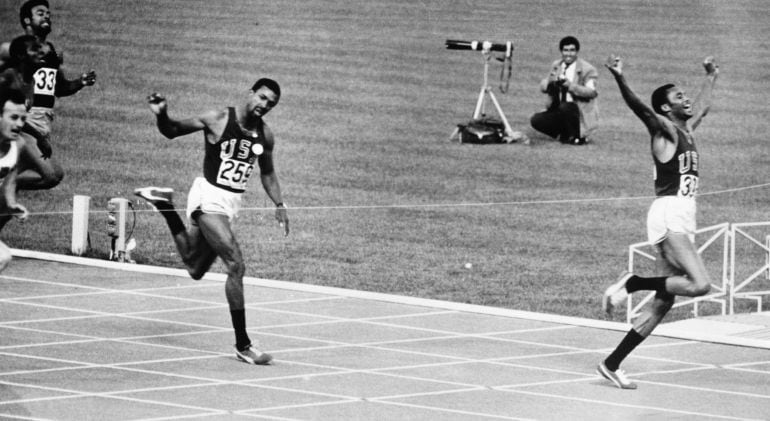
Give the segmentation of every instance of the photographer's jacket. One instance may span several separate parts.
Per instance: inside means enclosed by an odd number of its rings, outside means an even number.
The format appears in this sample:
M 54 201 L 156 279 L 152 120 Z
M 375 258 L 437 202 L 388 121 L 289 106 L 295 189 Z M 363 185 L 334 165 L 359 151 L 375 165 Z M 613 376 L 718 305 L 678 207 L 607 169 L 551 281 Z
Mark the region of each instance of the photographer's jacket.
M 597 96 L 597 90 L 585 87 L 589 80 L 594 79 L 594 84 L 598 78 L 598 72 L 596 68 L 586 61 L 578 57 L 574 63 L 575 69 L 575 76 L 569 89 L 569 93 L 573 102 L 576 102 L 581 112 L 580 121 L 581 126 L 580 131 L 582 136 L 590 137 L 597 127 L 599 118 L 598 107 L 595 100 Z M 548 84 L 550 79 L 554 76 L 558 76 L 562 71 L 562 60 L 560 59 L 552 63 L 549 75 L 541 81 L 540 88 L 542 92 L 548 93 Z M 549 94 L 547 99 L 546 108 L 550 108 L 553 101 L 558 100 Z

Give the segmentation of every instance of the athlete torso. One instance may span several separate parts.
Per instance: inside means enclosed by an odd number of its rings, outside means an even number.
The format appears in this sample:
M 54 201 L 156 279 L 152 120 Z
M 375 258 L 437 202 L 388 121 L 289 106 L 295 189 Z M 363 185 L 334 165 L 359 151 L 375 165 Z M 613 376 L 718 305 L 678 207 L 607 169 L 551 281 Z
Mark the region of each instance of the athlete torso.
M 10 141 L 8 149 L 4 156 L 0 157 L 0 179 L 5 178 L 9 171 L 14 168 L 17 164 L 19 155 L 18 146 L 16 141 Z
M 677 127 L 676 129 L 678 138 L 677 147 L 675 154 L 667 163 L 661 163 L 653 154 L 654 168 L 654 180 L 656 196 L 665 196 L 694 197 L 697 193 L 699 177 L 698 168 L 698 155 L 692 135 L 685 132 Z
M 228 112 L 228 119 L 224 131 L 216 143 L 205 142 L 205 152 L 203 168 L 204 172 L 204 178 L 211 184 L 231 192 L 241 193 L 245 191 L 248 180 L 257 164 L 257 158 L 265 152 L 266 145 L 263 124 L 259 124 L 255 133 L 246 132 L 238 124 L 234 107 L 229 107 Z
M 61 60 L 51 43 L 46 43 L 44 47 L 47 51 L 43 58 L 42 63 L 34 72 L 34 82 L 33 86 L 34 92 L 34 97 L 30 114 L 48 114 L 52 117 L 55 102 L 56 86 L 59 71 L 61 64 Z

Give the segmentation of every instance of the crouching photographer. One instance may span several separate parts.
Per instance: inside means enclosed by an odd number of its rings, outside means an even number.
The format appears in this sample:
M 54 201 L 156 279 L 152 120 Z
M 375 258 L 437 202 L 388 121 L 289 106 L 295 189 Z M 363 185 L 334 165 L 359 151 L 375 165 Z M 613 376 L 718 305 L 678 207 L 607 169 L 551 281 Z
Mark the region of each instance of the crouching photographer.
M 574 36 L 568 36 L 560 40 L 559 47 L 562 57 L 552 63 L 548 76 L 541 81 L 540 89 L 548 97 L 545 111 L 539 112 L 532 116 L 530 122 L 533 128 L 566 144 L 581 145 L 585 144 L 598 126 L 598 115 L 596 82 L 598 75 L 596 68 L 586 61 L 578 57 L 580 42 Z

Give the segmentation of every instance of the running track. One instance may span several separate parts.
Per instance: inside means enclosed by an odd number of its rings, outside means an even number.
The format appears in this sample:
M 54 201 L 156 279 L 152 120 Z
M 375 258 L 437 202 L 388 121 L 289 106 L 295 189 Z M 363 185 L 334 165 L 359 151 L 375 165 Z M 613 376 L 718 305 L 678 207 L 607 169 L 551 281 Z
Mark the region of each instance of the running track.
M 597 363 L 615 346 L 627 328 L 624 324 L 586 320 L 255 279 L 247 279 L 246 293 L 249 334 L 277 359 L 270 366 L 254 367 L 236 361 L 231 351 L 233 337 L 220 274 L 195 282 L 177 270 L 100 262 L 64 257 L 69 263 L 17 257 L 0 277 L 0 419 L 19 420 L 489 420 L 628 420 L 640 419 L 719 420 L 770 419 L 770 352 L 760 347 L 727 345 L 699 340 L 652 336 L 623 365 L 640 387 L 635 391 L 619 390 L 593 372 Z

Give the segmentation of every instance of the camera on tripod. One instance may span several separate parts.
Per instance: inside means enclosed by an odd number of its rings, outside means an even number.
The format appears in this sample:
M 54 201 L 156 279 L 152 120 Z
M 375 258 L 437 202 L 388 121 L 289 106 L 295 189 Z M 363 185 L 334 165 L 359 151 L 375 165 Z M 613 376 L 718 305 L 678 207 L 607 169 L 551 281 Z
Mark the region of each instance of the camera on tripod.
M 511 56 L 513 51 L 513 44 L 510 40 L 504 43 L 498 43 L 490 41 L 473 41 L 451 40 L 446 40 L 446 48 L 452 50 L 472 50 L 486 52 L 504 52 L 506 58 Z
M 507 93 L 512 69 L 512 54 L 514 47 L 511 41 L 500 43 L 489 41 L 473 41 L 451 40 L 447 39 L 445 43 L 447 50 L 466 50 L 481 51 L 484 58 L 484 65 L 483 82 L 471 121 L 466 124 L 459 124 L 450 137 L 452 141 L 456 139 L 463 143 L 510 143 L 522 141 L 527 141 L 523 133 L 514 131 L 505 116 L 501 107 L 488 83 L 489 62 L 491 57 L 491 52 L 497 52 L 505 54 L 502 58 L 498 57 L 497 60 L 502 61 L 503 65 L 500 76 L 500 92 Z M 487 97 L 491 100 L 500 119 L 487 118 L 484 107 Z

